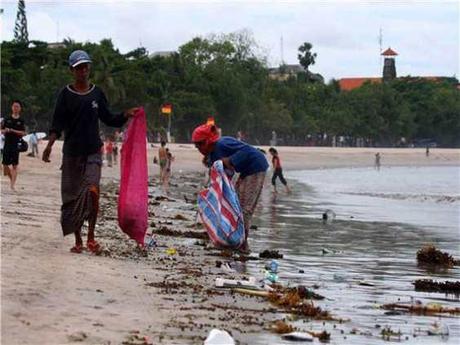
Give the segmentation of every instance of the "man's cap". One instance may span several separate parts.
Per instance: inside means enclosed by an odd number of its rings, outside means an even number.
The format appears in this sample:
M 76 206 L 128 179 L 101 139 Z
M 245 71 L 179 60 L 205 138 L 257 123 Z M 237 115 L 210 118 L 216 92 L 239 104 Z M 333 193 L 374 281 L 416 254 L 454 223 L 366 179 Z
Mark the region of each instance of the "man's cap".
M 85 51 L 81 50 L 76 50 L 72 52 L 69 57 L 69 66 L 74 67 L 75 67 L 83 63 L 92 63 L 92 61 L 88 54 Z

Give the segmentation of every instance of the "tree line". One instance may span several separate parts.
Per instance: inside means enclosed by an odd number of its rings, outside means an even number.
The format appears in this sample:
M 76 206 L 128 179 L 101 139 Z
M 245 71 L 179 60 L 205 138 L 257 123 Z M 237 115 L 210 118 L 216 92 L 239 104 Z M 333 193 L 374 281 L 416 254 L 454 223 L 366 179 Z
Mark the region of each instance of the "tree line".
M 57 94 L 62 87 L 71 81 L 67 63 L 68 55 L 75 49 L 85 49 L 93 59 L 91 80 L 105 91 L 114 111 L 137 105 L 143 105 L 146 111 L 150 135 L 159 132 L 164 135 L 167 119 L 159 110 L 165 101 L 173 105 L 172 134 L 177 142 L 189 142 L 193 128 L 212 116 L 225 135 L 235 135 L 239 131 L 243 132 L 247 141 L 256 144 L 268 144 L 274 130 L 283 145 L 330 145 L 335 141 L 345 145 L 390 146 L 405 145 L 423 139 L 435 141 L 439 146 L 460 147 L 460 98 L 455 77 L 432 81 L 421 78 L 399 78 L 387 83 L 375 84 L 368 83 L 351 91 L 341 91 L 336 79 L 325 83 L 322 78 L 315 78 L 309 69 L 320 56 L 311 51 L 312 45 L 306 41 L 299 48 L 299 61 L 305 70 L 287 78 L 274 78 L 267 65 L 266 59 L 259 51 L 257 44 L 247 31 L 234 33 L 197 37 L 179 47 L 178 51 L 164 55 L 152 56 L 142 47 L 122 55 L 109 38 L 96 43 L 79 43 L 67 38 L 60 47 L 49 47 L 45 41 L 3 41 L 1 47 L 1 108 L 2 116 L 9 114 L 11 101 L 19 98 L 24 104 L 24 117 L 30 130 L 46 131 L 50 123 Z

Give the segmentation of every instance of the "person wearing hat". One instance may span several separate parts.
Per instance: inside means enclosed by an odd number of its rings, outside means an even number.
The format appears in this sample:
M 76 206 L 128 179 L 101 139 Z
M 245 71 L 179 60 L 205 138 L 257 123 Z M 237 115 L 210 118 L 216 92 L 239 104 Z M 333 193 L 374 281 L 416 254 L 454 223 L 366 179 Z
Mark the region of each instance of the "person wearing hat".
M 196 127 L 192 134 L 192 141 L 196 147 L 204 157 L 209 167 L 216 161 L 221 159 L 226 170 L 232 172 L 236 172 L 240 174 L 235 186 L 243 213 L 244 226 L 245 230 L 245 240 L 240 250 L 246 252 L 250 251 L 247 242 L 252 217 L 262 190 L 268 165 L 266 158 L 259 150 L 235 138 L 226 136 L 220 137 L 219 129 L 214 124 L 206 124 Z
M 107 100 L 103 91 L 89 81 L 92 60 L 85 51 L 77 50 L 70 54 L 68 61 L 71 73 L 74 79 L 73 83 L 66 86 L 60 91 L 56 103 L 49 135 L 49 140 L 42 156 L 43 161 L 50 162 L 50 156 L 54 142 L 64 133 L 61 186 L 62 205 L 61 210 L 61 225 L 64 236 L 74 232 L 75 238 L 75 246 L 71 248 L 71 252 L 81 253 L 84 248 L 81 233 L 81 228 L 84 221 L 88 221 L 87 249 L 92 252 L 100 251 L 100 245 L 95 239 L 94 233 L 99 207 L 99 185 L 102 165 L 101 148 L 103 144 L 99 135 L 99 120 L 112 127 L 120 127 L 124 125 L 128 118 L 134 116 L 138 108 L 132 108 L 120 114 L 114 114 L 109 110 Z

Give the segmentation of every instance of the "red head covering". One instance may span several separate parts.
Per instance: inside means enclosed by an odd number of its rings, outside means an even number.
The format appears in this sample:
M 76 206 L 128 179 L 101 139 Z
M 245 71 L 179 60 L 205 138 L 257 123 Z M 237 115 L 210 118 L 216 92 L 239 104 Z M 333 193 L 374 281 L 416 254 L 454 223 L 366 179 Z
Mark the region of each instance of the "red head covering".
M 196 143 L 205 141 L 207 146 L 208 145 L 214 143 L 219 139 L 219 133 L 217 127 L 214 125 L 204 124 L 199 126 L 193 131 L 192 136 L 192 142 Z

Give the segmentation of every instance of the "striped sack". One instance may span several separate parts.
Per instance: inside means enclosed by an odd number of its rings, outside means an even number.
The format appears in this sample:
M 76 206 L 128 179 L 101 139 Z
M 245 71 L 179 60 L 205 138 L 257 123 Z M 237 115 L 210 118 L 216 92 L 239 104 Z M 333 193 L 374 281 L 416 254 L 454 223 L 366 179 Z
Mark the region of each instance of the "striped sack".
M 214 245 L 218 247 L 223 247 L 238 248 L 243 244 L 245 237 L 242 211 L 237 194 L 233 185 L 224 171 L 223 161 L 219 160 L 212 165 L 210 175 L 211 179 L 210 186 L 199 193 L 198 199 L 198 209 L 202 220 L 209 236 Z

